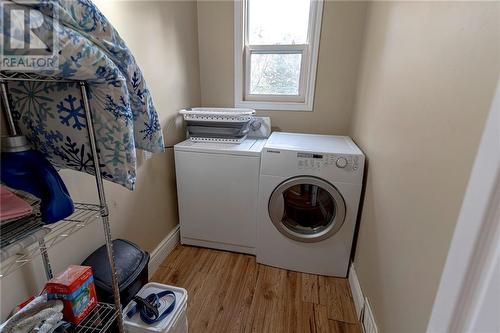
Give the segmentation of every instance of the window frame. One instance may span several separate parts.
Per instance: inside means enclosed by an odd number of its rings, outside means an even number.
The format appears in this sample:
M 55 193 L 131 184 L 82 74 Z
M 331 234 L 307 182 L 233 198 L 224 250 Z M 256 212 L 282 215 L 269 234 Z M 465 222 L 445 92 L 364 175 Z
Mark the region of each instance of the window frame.
M 235 51 L 234 56 L 235 63 L 234 74 L 234 89 L 235 107 L 253 108 L 260 110 L 312 111 L 313 106 L 320 37 L 323 6 L 323 0 L 311 0 L 308 31 L 306 44 L 266 45 L 248 45 L 248 22 L 247 18 L 248 0 L 234 0 L 234 29 L 235 33 L 234 42 Z M 266 95 L 249 93 L 251 63 L 250 58 L 251 54 L 301 54 L 301 66 L 299 84 L 299 95 Z

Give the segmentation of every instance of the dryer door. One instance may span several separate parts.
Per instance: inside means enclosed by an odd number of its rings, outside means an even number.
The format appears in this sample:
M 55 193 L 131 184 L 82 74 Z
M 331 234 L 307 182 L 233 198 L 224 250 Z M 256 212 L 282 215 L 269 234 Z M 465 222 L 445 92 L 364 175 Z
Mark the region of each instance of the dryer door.
M 346 206 L 343 198 L 336 188 L 329 183 L 319 178 L 306 176 L 301 176 L 286 180 L 277 187 L 272 194 L 269 201 L 268 208 L 270 217 L 274 225 L 283 235 L 294 240 L 305 242 L 317 242 L 325 239 L 336 233 L 341 227 L 345 220 Z

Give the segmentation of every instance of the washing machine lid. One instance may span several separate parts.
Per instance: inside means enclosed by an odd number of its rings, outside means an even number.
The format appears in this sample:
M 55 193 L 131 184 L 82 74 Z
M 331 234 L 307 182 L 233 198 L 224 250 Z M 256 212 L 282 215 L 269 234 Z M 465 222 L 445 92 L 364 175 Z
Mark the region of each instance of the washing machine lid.
M 201 142 L 194 142 L 189 139 L 175 145 L 174 148 L 175 151 L 198 152 L 203 153 L 226 154 L 236 155 L 251 156 L 260 156 L 263 147 L 266 141 L 265 139 L 246 139 L 242 142 L 238 144 L 221 143 Z
M 354 154 L 361 155 L 363 154 L 350 137 L 346 136 L 316 135 L 318 134 L 287 133 L 285 132 L 273 132 L 265 144 L 265 148 L 312 152 L 339 154 Z

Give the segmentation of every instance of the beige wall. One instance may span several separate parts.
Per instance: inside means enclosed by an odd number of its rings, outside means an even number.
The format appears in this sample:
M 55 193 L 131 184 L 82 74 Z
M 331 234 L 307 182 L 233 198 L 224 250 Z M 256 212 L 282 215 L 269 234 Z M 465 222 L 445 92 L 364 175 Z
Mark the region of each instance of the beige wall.
M 187 106 L 200 104 L 196 8 L 196 1 L 132 2 L 95 1 L 126 41 L 142 70 L 149 85 L 164 130 L 166 145 L 173 145 L 184 137 L 182 122 L 177 117 L 178 110 Z M 178 222 L 174 171 L 173 150 L 169 149 L 164 153 L 155 155 L 150 159 L 145 161 L 139 156 L 137 188 L 133 193 L 118 185 L 106 182 L 105 187 L 109 204 L 113 237 L 129 239 L 149 251 L 153 250 Z M 49 252 L 55 271 L 59 271 L 69 264 L 80 262 L 103 242 L 101 223 L 96 223 L 65 241 Z M 3 319 L 13 306 L 21 301 L 31 293 L 39 291 L 44 281 L 43 272 L 38 260 L 34 265 L 1 279 L 1 318 Z M 63 171 L 62 175 L 69 188 L 74 200 L 96 201 L 95 182 L 91 176 L 71 171 Z
M 356 107 L 352 123 L 352 136 L 368 156 L 368 175 L 355 263 L 363 291 L 370 299 L 380 333 L 419 333 L 425 331 L 461 203 L 499 72 L 500 15 L 498 3 L 449 2 L 374 2 L 369 11 Z
M 200 102 L 196 16 L 196 1 L 153 1 L 113 2 L 100 0 L 96 2 L 127 43 L 143 72 L 151 91 L 164 133 L 165 142 L 168 147 L 184 139 L 185 133 L 178 110 Z M 158 244 L 178 222 L 173 154 L 173 149 L 168 148 L 165 153 L 153 155 L 150 160 L 143 160 L 140 151 L 138 173 L 136 190 L 132 192 L 112 183 L 107 183 L 107 190 L 113 221 L 113 231 L 116 236 L 125 237 L 137 243 L 147 250 L 153 250 Z M 85 189 L 81 186 L 83 177 L 74 179 L 74 185 L 80 184 L 81 192 L 88 196 L 94 188 L 90 182 L 85 182 Z
M 366 3 L 360 2 L 325 1 L 323 16 L 314 106 L 314 112 L 278 111 L 258 112 L 259 115 L 268 115 L 272 117 L 272 124 L 286 131 L 332 134 L 347 134 L 353 105 L 358 65 L 362 39 L 366 9 Z M 234 107 L 234 40 L 233 1 L 198 1 L 198 26 L 200 61 L 201 102 L 203 106 L 211 106 Z

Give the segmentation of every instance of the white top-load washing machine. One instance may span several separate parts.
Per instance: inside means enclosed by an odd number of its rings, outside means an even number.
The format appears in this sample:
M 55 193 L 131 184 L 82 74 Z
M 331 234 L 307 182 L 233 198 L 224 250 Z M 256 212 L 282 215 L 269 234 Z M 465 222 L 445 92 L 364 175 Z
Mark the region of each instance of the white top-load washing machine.
M 261 150 L 266 140 L 246 138 L 239 144 L 233 144 L 184 141 L 174 146 L 179 211 L 181 243 L 239 252 L 255 254 L 258 190 Z
M 349 137 L 274 132 L 269 138 L 262 151 L 259 190 L 259 215 L 257 225 L 257 262 L 269 265 L 297 271 L 331 276 L 346 277 L 348 268 L 362 185 L 365 156 Z

